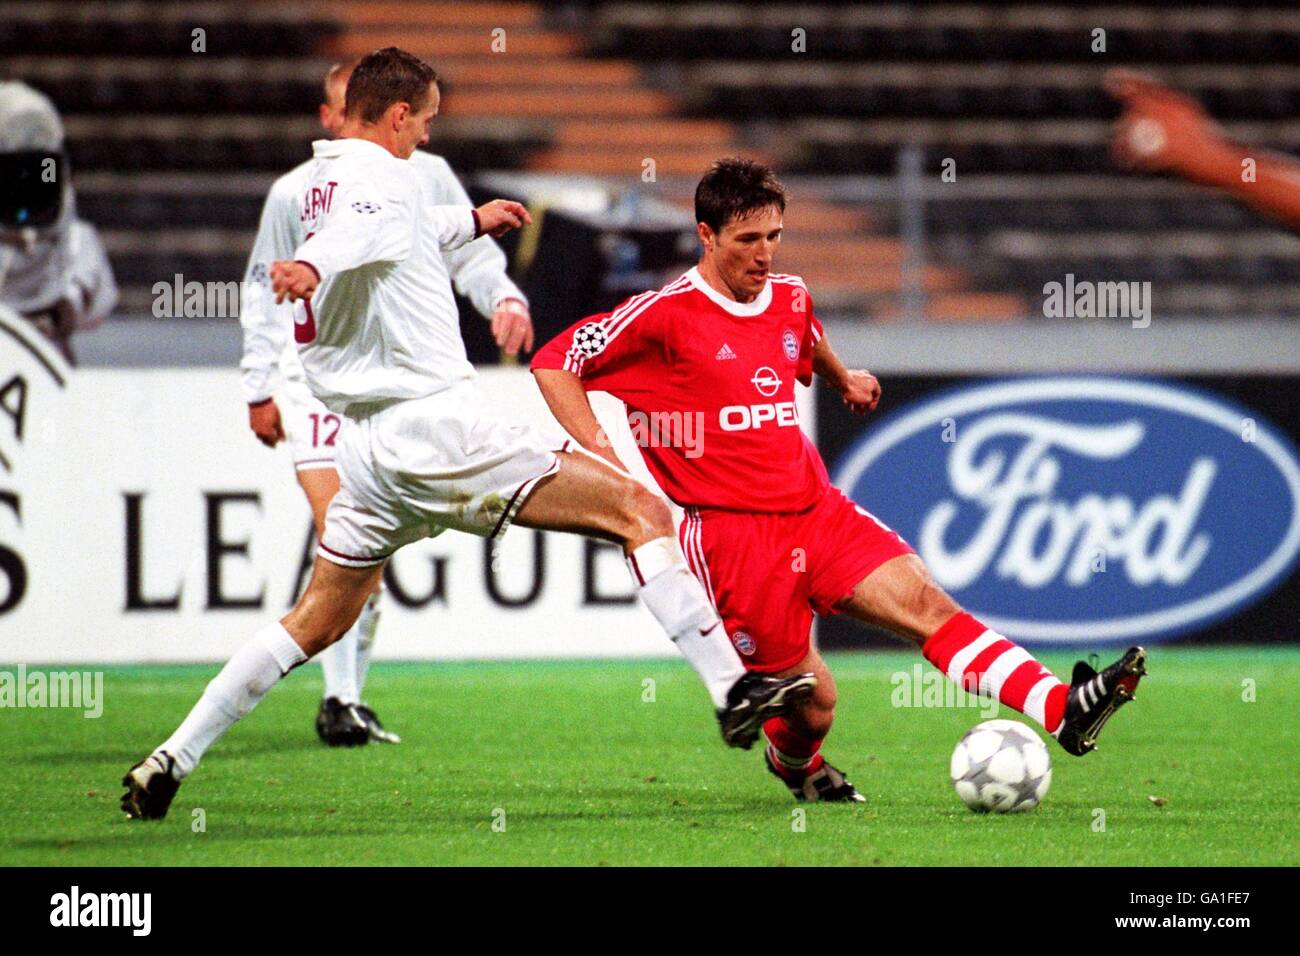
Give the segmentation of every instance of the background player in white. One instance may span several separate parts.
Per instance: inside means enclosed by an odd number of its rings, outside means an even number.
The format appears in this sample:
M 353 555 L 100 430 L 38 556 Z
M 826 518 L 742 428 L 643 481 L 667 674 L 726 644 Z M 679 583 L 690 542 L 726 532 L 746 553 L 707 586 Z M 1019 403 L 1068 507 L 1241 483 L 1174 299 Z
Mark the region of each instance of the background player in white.
M 268 284 L 271 262 L 290 258 L 305 236 L 299 214 L 299 199 L 311 165 L 310 159 L 275 181 L 267 197 L 245 278 L 241 321 L 243 329 L 242 385 L 252 431 L 268 448 L 288 440 L 299 482 L 310 505 L 317 537 L 323 534 L 325 510 L 340 486 L 333 453 L 344 420 L 311 395 L 290 332 L 293 326 L 291 305 L 275 303 Z M 333 746 L 355 746 L 373 740 L 398 743 L 401 738 L 385 729 L 362 697 L 379 619 L 380 587 L 367 601 L 356 624 L 341 639 L 319 655 L 325 686 L 315 724 L 320 739 Z M 506 257 L 491 238 L 486 237 L 446 253 L 446 263 L 455 286 L 484 316 L 490 316 L 495 343 L 511 356 L 532 349 L 534 335 L 526 298 L 506 274 Z M 435 204 L 472 206 L 469 198 L 445 159 L 418 149 L 409 160 L 425 180 Z M 346 86 L 356 60 L 331 66 L 324 80 L 324 100 L 319 108 L 320 123 L 332 139 L 343 129 Z
M 4 168 L 0 190 L 0 302 L 34 324 L 54 344 L 71 365 L 76 363 L 71 344 L 73 333 L 96 328 L 112 313 L 119 296 L 111 266 L 96 228 L 78 216 L 76 194 L 71 181 L 62 120 L 50 98 L 19 81 L 0 81 L 0 161 Z M 55 173 L 47 185 L 47 171 Z
M 163 818 L 181 782 L 225 731 L 249 711 L 283 675 L 339 639 L 354 624 L 391 554 L 403 545 L 451 528 L 483 536 L 499 536 L 513 521 L 529 527 L 589 534 L 622 544 L 641 598 L 706 684 L 728 745 L 751 747 L 763 722 L 798 705 L 817 685 L 810 673 L 780 679 L 746 672 L 703 588 L 687 568 L 666 502 L 628 474 L 565 442 L 558 452 L 534 431 L 487 414 L 467 360 L 442 250 L 461 245 L 484 233 L 497 235 L 531 221 L 523 206 L 498 199 L 475 210 L 431 203 L 428 188 L 408 161 L 438 109 L 439 93 L 433 69 L 405 51 L 389 47 L 362 58 L 347 85 L 345 125 L 337 141 L 319 141 L 299 205 L 307 236 L 291 261 L 274 262 L 270 275 L 277 298 L 295 300 L 295 338 L 313 394 L 350 421 L 335 447 L 340 489 L 329 505 L 311 581 L 297 604 L 281 621 L 263 628 L 230 659 L 174 733 L 125 775 L 122 808 L 133 818 Z

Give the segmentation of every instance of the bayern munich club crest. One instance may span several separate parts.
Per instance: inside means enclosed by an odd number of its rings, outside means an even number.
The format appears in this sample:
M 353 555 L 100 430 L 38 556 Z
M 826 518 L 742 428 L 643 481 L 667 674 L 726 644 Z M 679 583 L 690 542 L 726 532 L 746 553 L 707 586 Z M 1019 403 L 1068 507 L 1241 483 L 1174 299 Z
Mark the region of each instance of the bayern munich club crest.
M 788 360 L 793 362 L 798 360 L 799 352 L 799 341 L 794 331 L 790 329 L 785 329 L 782 334 L 782 347 L 785 355 Z
M 576 351 L 587 357 L 592 357 L 603 351 L 608 341 L 607 333 L 602 325 L 596 322 L 589 322 L 576 330 L 573 336 L 573 346 Z
M 732 637 L 733 642 L 739 652 L 744 655 L 748 656 L 752 656 L 757 649 L 756 643 L 750 635 L 743 631 L 737 631 Z

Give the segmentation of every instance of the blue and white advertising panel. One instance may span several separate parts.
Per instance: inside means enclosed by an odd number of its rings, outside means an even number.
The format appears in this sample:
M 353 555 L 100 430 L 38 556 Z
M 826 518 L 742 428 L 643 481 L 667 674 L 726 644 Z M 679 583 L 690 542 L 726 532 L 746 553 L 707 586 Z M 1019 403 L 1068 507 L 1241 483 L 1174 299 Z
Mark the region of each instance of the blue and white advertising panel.
M 860 420 L 826 399 L 819 413 L 819 438 L 835 483 L 911 543 L 941 585 L 977 617 L 1018 640 L 1036 644 L 1117 644 L 1197 637 L 1218 640 L 1295 640 L 1297 628 L 1297 557 L 1300 552 L 1300 456 L 1296 449 L 1296 382 L 1282 379 L 1162 379 L 1066 375 L 993 379 L 886 379 L 883 403 L 875 416 Z M 831 645 L 850 638 L 845 623 L 836 621 L 823 630 Z

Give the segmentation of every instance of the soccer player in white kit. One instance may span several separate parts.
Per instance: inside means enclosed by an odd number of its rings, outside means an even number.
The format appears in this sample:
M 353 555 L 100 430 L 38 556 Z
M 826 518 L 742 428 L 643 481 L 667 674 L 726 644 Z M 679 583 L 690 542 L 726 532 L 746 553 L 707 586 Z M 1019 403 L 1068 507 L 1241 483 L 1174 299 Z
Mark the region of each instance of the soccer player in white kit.
M 292 260 L 275 262 L 270 273 L 276 298 L 295 301 L 295 341 L 315 397 L 348 420 L 335 446 L 340 489 L 329 505 L 312 577 L 304 594 L 284 618 L 259 630 L 224 666 L 174 733 L 126 773 L 121 807 L 132 818 L 163 818 L 183 779 L 194 770 L 203 754 L 284 675 L 336 641 L 355 623 L 389 556 L 403 545 L 453 528 L 482 536 L 499 536 L 510 524 L 586 534 L 621 544 L 642 600 L 699 675 L 712 699 L 726 744 L 749 748 L 765 720 L 788 712 L 811 694 L 817 680 L 809 673 L 779 679 L 746 671 L 704 589 L 687 567 L 666 502 L 634 478 L 568 442 L 556 450 L 532 430 L 486 413 L 465 353 L 442 251 L 531 222 L 524 206 L 499 199 L 475 209 L 435 205 L 409 159 L 440 105 L 436 73 L 419 59 L 392 46 L 368 55 L 355 68 L 346 93 L 346 122 L 338 140 L 315 142 L 313 163 L 299 203 L 307 234 Z
M 293 326 L 291 303 L 275 304 L 268 275 L 273 261 L 290 258 L 306 236 L 298 207 L 313 161 L 308 160 L 275 181 L 267 196 L 245 277 L 241 319 L 243 329 L 242 384 L 251 430 L 263 444 L 273 448 L 282 440 L 289 443 L 297 477 L 311 509 L 317 538 L 323 535 L 325 512 L 339 485 L 334 449 L 345 419 L 325 407 L 311 392 L 290 333 Z M 364 604 L 360 617 L 346 635 L 319 655 L 325 686 L 316 719 L 317 735 L 330 746 L 356 746 L 372 740 L 396 744 L 401 738 L 384 727 L 362 696 L 379 620 L 381 587 Z M 506 257 L 491 238 L 485 237 L 446 254 L 451 280 L 482 314 L 490 316 L 496 342 L 508 355 L 532 349 L 533 331 L 526 298 L 506 274 Z M 409 160 L 429 185 L 433 203 L 471 207 L 469 197 L 444 159 L 418 149 Z M 354 61 L 333 65 L 324 79 L 324 100 L 319 111 L 321 125 L 332 138 L 343 128 L 346 84 L 355 65 Z

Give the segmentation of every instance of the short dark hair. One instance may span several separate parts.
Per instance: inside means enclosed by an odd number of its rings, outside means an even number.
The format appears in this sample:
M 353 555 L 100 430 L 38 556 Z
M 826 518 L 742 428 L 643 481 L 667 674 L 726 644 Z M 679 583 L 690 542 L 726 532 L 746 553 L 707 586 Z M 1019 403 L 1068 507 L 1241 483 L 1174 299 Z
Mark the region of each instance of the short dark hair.
M 735 218 L 744 218 L 757 211 L 773 206 L 784 212 L 786 199 L 784 186 L 777 180 L 772 169 L 765 164 L 737 157 L 727 157 L 716 161 L 698 184 L 695 194 L 695 221 L 706 223 L 715 233 L 720 232 L 724 225 Z
M 348 82 L 345 101 L 345 115 L 350 118 L 359 117 L 366 123 L 377 122 L 394 103 L 406 102 L 414 109 L 421 109 L 427 100 L 430 85 L 438 81 L 434 69 L 412 54 L 395 47 L 387 47 L 368 54 L 357 63 Z

